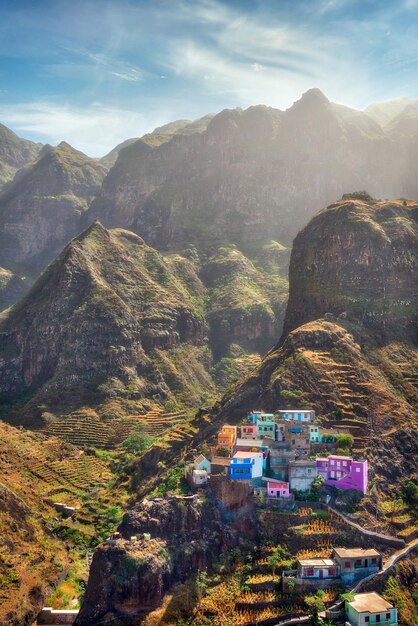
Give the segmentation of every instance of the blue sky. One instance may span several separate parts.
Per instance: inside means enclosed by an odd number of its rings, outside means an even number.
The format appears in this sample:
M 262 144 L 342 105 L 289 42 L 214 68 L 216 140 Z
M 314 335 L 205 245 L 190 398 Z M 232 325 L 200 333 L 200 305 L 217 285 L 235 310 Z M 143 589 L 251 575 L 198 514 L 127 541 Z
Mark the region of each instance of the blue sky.
M 100 156 L 128 137 L 139 136 L 159 125 L 175 119 L 191 119 L 226 108 L 262 103 L 284 109 L 290 106 L 307 88 L 318 87 L 333 101 L 362 109 L 372 102 L 403 96 L 418 97 L 418 0 L 165 0 L 0 0 L 0 121 L 22 136 L 54 144 L 63 139 L 92 156 Z

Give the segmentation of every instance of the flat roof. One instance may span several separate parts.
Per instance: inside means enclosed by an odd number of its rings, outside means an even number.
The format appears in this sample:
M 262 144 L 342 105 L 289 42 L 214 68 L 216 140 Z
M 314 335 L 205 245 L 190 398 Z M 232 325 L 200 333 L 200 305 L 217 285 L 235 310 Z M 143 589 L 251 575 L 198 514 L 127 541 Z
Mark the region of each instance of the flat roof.
M 315 410 L 313 409 L 306 410 L 294 409 L 289 409 L 285 410 L 279 410 L 279 413 L 295 412 L 302 413 L 310 413 Z
M 334 561 L 330 559 L 318 558 L 313 558 L 311 559 L 300 559 L 299 558 L 298 563 L 303 566 L 322 567 L 336 567 L 336 565 Z
M 354 600 L 347 602 L 352 607 L 358 612 L 362 613 L 365 612 L 369 612 L 373 613 L 382 612 L 393 608 L 393 605 L 385 600 L 384 598 L 375 592 L 356 594 Z
M 334 553 L 338 556 L 342 558 L 359 558 L 371 556 L 381 556 L 377 550 L 373 549 L 354 548 L 350 549 L 342 548 L 334 548 Z
M 207 475 L 207 471 L 205 470 L 197 469 L 199 470 L 194 469 L 196 470 L 193 470 L 193 474 L 198 475 Z
M 315 466 L 316 464 L 316 460 L 300 459 L 300 460 L 289 461 L 289 465 L 295 466 L 296 465 L 311 465 Z
M 234 454 L 233 458 L 248 458 L 253 457 L 259 454 L 263 454 L 260 452 L 242 451 L 238 451 Z
M 251 447 L 251 446 L 255 447 L 259 447 L 263 445 L 263 440 L 261 439 L 252 439 L 238 438 L 235 445 L 238 446 L 242 446 Z

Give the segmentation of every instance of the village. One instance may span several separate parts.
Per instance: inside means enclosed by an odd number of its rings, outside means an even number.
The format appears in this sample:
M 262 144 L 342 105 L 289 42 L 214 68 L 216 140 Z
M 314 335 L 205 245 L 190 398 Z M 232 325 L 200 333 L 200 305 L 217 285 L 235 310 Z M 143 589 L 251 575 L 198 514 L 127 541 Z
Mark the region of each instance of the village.
M 239 426 L 226 424 L 218 431 L 216 445 L 211 448 L 210 458 L 200 454 L 185 466 L 185 478 L 191 488 L 199 492 L 209 484 L 212 476 L 224 475 L 226 480 L 245 482 L 262 503 L 284 510 L 294 507 L 297 499 L 306 499 L 314 493 L 324 502 L 328 503 L 340 491 L 353 490 L 362 496 L 368 492 L 368 464 L 366 460 L 336 453 L 341 433 L 322 430 L 313 410 L 292 409 L 279 411 L 275 414 L 252 410 Z M 376 592 L 354 593 L 361 583 L 382 571 L 382 555 L 377 549 L 352 546 L 345 546 L 331 550 L 328 558 L 298 558 L 296 569 L 282 572 L 281 586 L 284 593 L 315 592 L 335 587 L 342 588 L 349 592 L 345 597 L 338 621 L 345 620 L 345 626 L 364 626 L 369 625 L 394 626 L 398 624 L 397 608 Z

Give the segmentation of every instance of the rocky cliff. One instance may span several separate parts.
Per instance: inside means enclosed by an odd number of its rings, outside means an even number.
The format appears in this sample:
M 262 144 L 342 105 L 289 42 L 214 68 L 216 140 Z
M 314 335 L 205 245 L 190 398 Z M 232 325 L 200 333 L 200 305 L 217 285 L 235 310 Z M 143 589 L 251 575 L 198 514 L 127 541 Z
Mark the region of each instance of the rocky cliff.
M 41 149 L 41 145 L 19 137 L 4 125 L 0 124 L 0 189 L 9 181 L 12 179 L 17 170 L 23 167 L 35 159 Z
M 143 501 L 127 514 L 120 528 L 121 538 L 107 543 L 95 551 L 84 603 L 76 622 L 76 626 L 103 624 L 133 626 L 138 623 L 138 619 L 160 604 L 167 589 L 175 582 L 181 582 L 200 571 L 210 569 L 213 562 L 221 553 L 235 547 L 245 538 L 254 540 L 256 536 L 255 521 L 251 508 L 243 508 L 227 515 L 222 512 L 222 507 L 214 500 L 205 498 L 200 501 L 197 496 L 184 497 L 158 498 Z M 151 539 L 142 539 L 143 532 L 151 534 Z
M 208 241 L 219 240 L 237 243 L 270 239 L 288 243 L 320 206 L 352 189 L 367 187 L 371 192 L 385 196 L 402 195 L 402 187 L 399 183 L 401 172 L 405 166 L 398 143 L 387 136 L 380 126 L 366 114 L 331 103 L 318 89 L 308 92 L 286 112 L 263 106 L 223 111 L 211 119 L 206 130 L 188 135 L 183 131 L 157 146 L 141 140 L 122 150 L 116 163 L 104 181 L 101 193 L 92 204 L 89 217 L 98 217 L 107 227 L 125 227 L 142 235 L 147 243 L 162 249 L 182 242 L 194 242 L 200 247 Z
M 18 268 L 33 275 L 36 270 L 40 271 L 62 248 L 65 244 L 81 230 L 81 216 L 85 211 L 93 197 L 97 194 L 106 171 L 102 165 L 63 142 L 56 148 L 44 147 L 38 160 L 32 165 L 20 171 L 0 197 L 0 264 L 7 268 Z
M 401 201 L 375 201 L 365 193 L 346 197 L 322 211 L 298 234 L 294 242 L 289 273 L 290 291 L 284 326 L 284 334 L 308 321 L 321 317 L 328 312 L 338 316 L 343 313 L 349 319 L 360 320 L 365 326 L 400 337 L 403 331 L 408 332 L 412 338 L 418 334 L 416 277 L 418 269 L 418 204 Z

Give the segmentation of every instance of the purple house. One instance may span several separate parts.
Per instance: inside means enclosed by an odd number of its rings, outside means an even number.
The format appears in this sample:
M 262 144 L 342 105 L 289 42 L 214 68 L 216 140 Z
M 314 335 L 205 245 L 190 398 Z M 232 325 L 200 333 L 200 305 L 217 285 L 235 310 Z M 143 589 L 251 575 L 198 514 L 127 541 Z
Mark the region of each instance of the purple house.
M 367 460 L 361 461 L 354 461 L 351 457 L 331 455 L 326 458 L 317 458 L 316 462 L 317 470 L 317 474 L 323 476 L 326 483 L 342 490 L 354 489 L 364 494 L 367 492 L 368 482 L 368 465 Z

